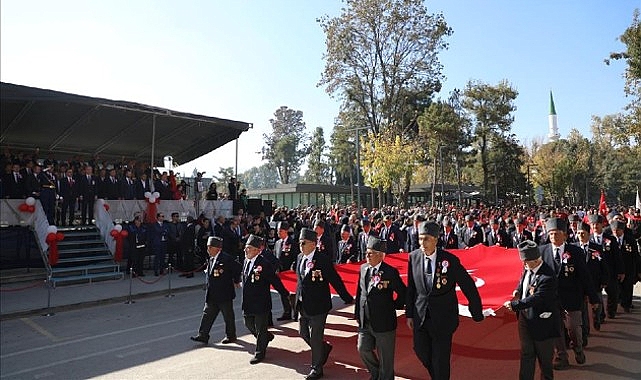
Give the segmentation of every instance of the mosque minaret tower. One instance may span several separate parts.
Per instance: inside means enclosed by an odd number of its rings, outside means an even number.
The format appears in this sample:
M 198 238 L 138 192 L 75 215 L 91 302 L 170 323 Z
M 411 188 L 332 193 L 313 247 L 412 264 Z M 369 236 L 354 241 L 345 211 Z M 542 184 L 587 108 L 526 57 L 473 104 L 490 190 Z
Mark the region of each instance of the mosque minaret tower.
M 548 137 L 548 141 L 551 142 L 558 141 L 560 135 L 558 130 L 557 119 L 557 114 L 556 114 L 552 91 L 550 91 L 550 113 L 548 117 L 549 131 Z

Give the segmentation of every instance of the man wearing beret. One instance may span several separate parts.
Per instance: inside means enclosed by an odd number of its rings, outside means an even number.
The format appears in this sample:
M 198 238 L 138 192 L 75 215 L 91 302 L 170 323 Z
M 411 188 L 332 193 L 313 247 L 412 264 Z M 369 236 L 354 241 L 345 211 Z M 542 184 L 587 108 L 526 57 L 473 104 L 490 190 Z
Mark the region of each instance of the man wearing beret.
M 593 325 L 596 330 L 600 330 L 601 320 L 601 315 L 603 311 L 603 300 L 601 295 L 602 291 L 607 285 L 609 277 L 605 254 L 602 251 L 602 247 L 591 241 L 590 240 L 590 225 L 579 221 L 574 228 L 575 234 L 578 240 L 574 245 L 580 247 L 586 256 L 586 264 L 591 277 L 593 286 L 596 291 L 600 302 L 598 308 L 593 311 Z M 582 311 L 582 327 L 583 345 L 587 347 L 587 340 L 590 332 L 589 315 L 589 310 L 586 302 L 584 301 Z
M 583 251 L 578 247 L 567 243 L 567 222 L 559 218 L 551 218 L 546 221 L 546 228 L 550 242 L 540 247 L 542 257 L 546 264 L 554 269 L 558 282 L 558 289 L 560 309 L 563 324 L 559 324 L 560 337 L 555 340 L 556 356 L 554 362 L 554 369 L 559 370 L 569 369 L 569 364 L 565 336 L 565 329 L 570 339 L 570 344 L 575 354 L 575 359 L 578 364 L 584 364 L 586 360 L 583 348 L 582 333 L 582 321 L 581 312 L 586 294 L 593 309 L 598 308 L 599 298 L 593 286 L 586 264 L 586 257 Z
M 602 247 L 602 251 L 608 267 L 609 278 L 607 287 L 605 288 L 607 295 L 606 310 L 608 318 L 615 318 L 619 302 L 620 294 L 620 283 L 624 280 L 625 276 L 622 255 L 617 241 L 612 234 L 605 232 L 603 228 L 604 219 L 603 216 L 596 214 L 590 214 L 588 219 L 591 229 L 590 241 L 591 241 Z
M 220 237 L 209 237 L 207 243 L 207 251 L 209 255 L 207 262 L 206 277 L 207 283 L 207 287 L 205 304 L 198 333 L 198 335 L 191 337 L 191 340 L 207 344 L 209 339 L 209 333 L 214 322 L 219 313 L 222 313 L 224 319 L 226 336 L 220 343 L 227 344 L 235 342 L 237 337 L 235 323 L 235 314 L 233 308 L 233 301 L 236 295 L 235 288 L 240 288 L 241 276 L 241 265 L 236 259 L 227 253 L 222 251 L 223 241 Z
M 521 350 L 519 380 L 533 380 L 535 375 L 535 361 L 539 362 L 542 379 L 553 379 L 554 338 L 560 336 L 558 327 L 560 323 L 559 309 L 557 305 L 557 293 L 558 283 L 554 270 L 542 260 L 537 245 L 533 241 L 527 240 L 518 245 L 519 256 L 524 265 L 524 269 L 512 300 L 505 302 L 504 306 L 509 310 L 517 313 L 518 328 Z
M 330 234 L 326 232 L 326 222 L 321 219 L 317 219 L 314 223 L 314 230 L 317 236 L 316 247 L 316 252 L 320 254 L 326 255 L 333 262 L 335 262 L 337 258 L 337 251 L 333 242 L 331 237 L 330 239 Z
M 320 379 L 323 375 L 323 367 L 327 360 L 332 347 L 330 343 L 324 341 L 324 330 L 327 316 L 332 307 L 332 299 L 329 286 L 331 284 L 345 302 L 351 304 L 355 299 L 348 293 L 342 280 L 335 269 L 330 256 L 317 251 L 316 245 L 319 238 L 314 230 L 303 228 L 300 233 L 299 242 L 301 253 L 297 258 L 295 269 L 297 276 L 297 286 L 295 302 L 295 309 L 300 312 L 299 325 L 299 334 L 312 349 L 311 371 L 305 378 L 309 380 Z
M 465 220 L 466 226 L 462 228 L 460 232 L 461 236 L 462 248 L 470 248 L 482 243 L 484 242 L 483 232 L 481 228 L 475 221 L 474 217 L 471 215 L 466 215 Z
M 469 310 L 474 321 L 479 322 L 484 319 L 481 298 L 473 280 L 456 256 L 445 250 L 437 249 L 439 225 L 433 222 L 422 222 L 419 226 L 419 241 L 422 247 L 410 253 L 408 265 L 408 284 L 406 306 L 407 325 L 413 332 L 414 351 L 433 379 L 441 380 L 450 378 L 450 361 L 452 337 L 459 324 L 458 305 L 456 290 L 457 284 L 467 299 Z
M 404 307 L 405 303 L 406 287 L 401 278 L 398 270 L 384 262 L 386 243 L 378 238 L 372 236 L 368 238 L 367 249 L 367 262 L 362 265 L 360 269 L 356 298 L 355 318 L 359 324 L 357 349 L 363 362 L 369 371 L 372 379 L 387 380 L 394 380 L 394 358 L 397 321 L 396 310 Z
M 274 339 L 274 335 L 268 331 L 269 317 L 272 307 L 272 300 L 270 290 L 270 285 L 286 298 L 289 294 L 278 277 L 272 264 L 260 253 L 264 245 L 264 239 L 254 235 L 249 235 L 245 247 L 245 258 L 242 277 L 243 289 L 242 307 L 245 326 L 257 339 L 254 357 L 250 360 L 250 364 L 257 364 L 265 358 L 266 349 L 269 342 Z
M 498 246 L 508 248 L 512 248 L 511 241 L 507 233 L 500 225 L 501 221 L 497 218 L 493 218 L 491 222 L 491 227 L 486 236 L 485 245 L 490 246 Z
M 638 279 L 639 267 L 639 262 L 641 258 L 639 255 L 639 248 L 630 230 L 626 228 L 626 224 L 622 220 L 614 219 L 610 224 L 611 229 L 617 242 L 622 258 L 625 276 L 620 286 L 620 303 L 626 313 L 630 312 L 632 304 L 633 288 L 635 283 Z

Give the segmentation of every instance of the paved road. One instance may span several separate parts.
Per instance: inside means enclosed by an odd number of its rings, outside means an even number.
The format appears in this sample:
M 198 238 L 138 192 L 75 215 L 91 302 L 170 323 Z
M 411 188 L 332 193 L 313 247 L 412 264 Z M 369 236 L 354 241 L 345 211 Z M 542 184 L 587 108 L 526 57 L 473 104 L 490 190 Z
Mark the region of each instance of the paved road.
M 216 343 L 223 338 L 222 318 L 218 318 L 212 330 L 209 346 L 195 344 L 187 338 L 196 332 L 200 318 L 204 292 L 200 289 L 178 293 L 172 298 L 161 296 L 139 299 L 133 304 L 118 303 L 60 312 L 48 317 L 38 315 L 0 321 L 0 378 L 5 379 L 254 379 L 300 379 L 309 371 L 310 350 L 298 336 L 298 322 L 289 322 L 275 327 L 276 337 L 268 349 L 266 361 L 255 366 L 249 365 L 255 342 L 242 324 L 242 315 L 238 309 L 240 301 L 235 301 L 239 344 L 223 345 Z M 518 372 L 518 342 L 514 323 L 507 318 L 498 317 L 483 322 L 484 329 L 464 317 L 454 340 L 459 352 L 452 357 L 452 379 L 515 379 Z M 582 366 L 573 365 L 571 370 L 555 373 L 557 379 L 641 379 L 641 301 L 635 296 L 633 313 L 623 314 L 605 324 L 600 332 L 591 338 L 587 349 L 588 363 Z M 327 379 L 367 379 L 368 375 L 360 363 L 355 348 L 356 325 L 350 318 L 354 306 L 345 306 L 337 297 L 334 301 L 335 310 L 329 318 L 326 333 L 335 347 L 325 371 Z M 397 373 L 411 379 L 426 379 L 427 374 L 413 354 L 408 332 L 401 317 L 396 359 Z M 274 294 L 275 316 L 281 313 L 279 300 Z

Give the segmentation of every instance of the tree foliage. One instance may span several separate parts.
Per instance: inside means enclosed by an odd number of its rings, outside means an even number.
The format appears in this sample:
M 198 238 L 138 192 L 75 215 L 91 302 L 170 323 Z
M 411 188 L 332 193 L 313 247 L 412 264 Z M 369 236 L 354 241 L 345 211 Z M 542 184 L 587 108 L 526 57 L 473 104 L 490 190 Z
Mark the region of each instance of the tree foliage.
M 292 110 L 285 106 L 282 106 L 274 112 L 274 119 L 270 119 L 270 123 L 272 128 L 272 133 L 268 134 L 264 134 L 265 146 L 262 151 L 263 159 L 266 159 L 270 165 L 276 169 L 280 182 L 284 184 L 289 184 L 293 176 L 297 176 L 301 165 L 309 152 L 308 142 L 308 138 L 305 132 L 305 124 L 302 111 Z
M 305 175 L 305 181 L 312 183 L 329 183 L 331 179 L 329 175 L 329 167 L 326 161 L 325 149 L 326 149 L 323 131 L 322 127 L 317 127 L 314 131 L 311 139 L 310 150 L 308 157 L 308 168 Z
M 489 155 L 492 139 L 500 141 L 508 135 L 514 120 L 513 112 L 517 109 L 513 102 L 519 93 L 505 80 L 494 86 L 478 81 L 469 81 L 464 90 L 462 104 L 466 111 L 471 115 L 474 125 L 474 135 L 481 165 L 483 188 L 487 197 L 489 190 L 489 181 L 490 167 Z
M 278 184 L 278 174 L 275 168 L 267 163 L 257 167 L 253 167 L 246 171 L 238 175 L 238 180 L 242 182 L 245 187 L 249 189 L 260 189 L 275 188 Z
M 422 98 L 427 98 L 439 90 L 442 77 L 438 53 L 447 46 L 443 39 L 452 33 L 441 14 L 430 15 L 422 0 L 346 0 L 346 5 L 338 17 L 332 18 L 325 16 L 318 20 L 326 36 L 325 66 L 319 85 L 324 86 L 330 95 L 339 97 L 346 103 L 353 103 L 367 125 L 375 135 L 391 127 L 398 135 L 406 126 L 401 124 L 404 118 L 408 96 L 412 94 L 423 94 Z
M 356 128 L 358 128 L 358 123 L 354 121 L 353 117 L 355 114 L 343 109 L 336 118 L 334 128 L 330 137 L 329 160 L 330 169 L 336 185 L 351 185 L 356 184 L 357 173 L 356 150 Z

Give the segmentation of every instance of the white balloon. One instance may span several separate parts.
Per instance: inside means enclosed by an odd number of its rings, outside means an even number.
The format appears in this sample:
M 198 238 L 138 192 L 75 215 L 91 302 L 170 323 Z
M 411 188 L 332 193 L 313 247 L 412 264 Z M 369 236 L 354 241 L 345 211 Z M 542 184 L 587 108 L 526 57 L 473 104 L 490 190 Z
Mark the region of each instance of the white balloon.
M 161 196 L 160 195 L 159 192 L 153 192 L 152 196 L 157 199 Z
M 26 197 L 25 203 L 30 206 L 31 206 L 35 205 L 36 201 L 34 197 L 28 197 L 27 199 Z
M 152 196 L 148 198 L 149 202 L 151 203 L 155 203 L 156 199 L 154 196 Z
M 151 192 L 148 191 L 144 193 L 144 197 L 146 198 L 150 198 L 152 196 Z
M 47 230 L 48 233 L 55 233 L 53 234 L 57 233 L 57 227 L 54 225 L 50 225 Z
M 122 231 L 122 225 L 120 224 L 116 224 L 114 227 L 114 229 L 118 231 L 118 232 Z

